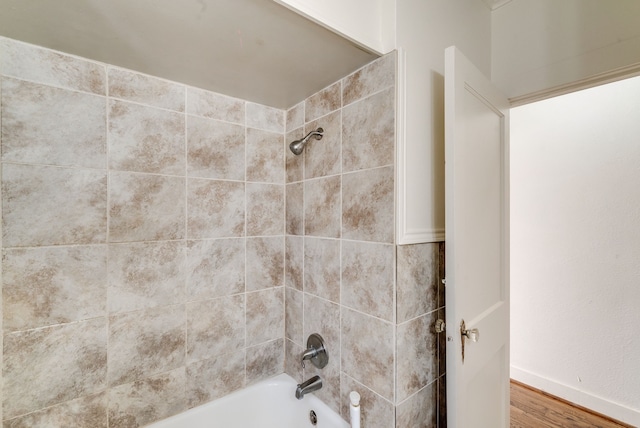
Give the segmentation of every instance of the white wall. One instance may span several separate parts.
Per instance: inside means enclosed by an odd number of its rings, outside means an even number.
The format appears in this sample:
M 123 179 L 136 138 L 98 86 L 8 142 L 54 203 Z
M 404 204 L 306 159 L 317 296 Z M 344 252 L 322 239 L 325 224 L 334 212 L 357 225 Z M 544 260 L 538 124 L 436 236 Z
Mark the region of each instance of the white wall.
M 511 111 L 511 304 L 511 353 L 512 377 L 628 423 L 640 426 L 640 216 L 640 77 L 623 81 L 516 108 Z
M 640 62 L 640 2 L 635 0 L 514 0 L 492 12 L 492 79 L 503 92 L 510 98 L 570 83 L 621 67 Z

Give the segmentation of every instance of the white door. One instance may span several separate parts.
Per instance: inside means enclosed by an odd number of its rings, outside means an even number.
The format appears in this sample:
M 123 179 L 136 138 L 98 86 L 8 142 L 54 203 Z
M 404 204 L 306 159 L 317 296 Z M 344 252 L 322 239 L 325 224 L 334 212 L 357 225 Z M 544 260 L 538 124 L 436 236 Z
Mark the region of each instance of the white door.
M 446 251 L 446 312 L 447 414 L 449 428 L 509 428 L 509 187 L 508 102 L 490 83 L 454 46 L 445 50 L 445 135 Z M 464 319 L 465 329 L 460 328 Z

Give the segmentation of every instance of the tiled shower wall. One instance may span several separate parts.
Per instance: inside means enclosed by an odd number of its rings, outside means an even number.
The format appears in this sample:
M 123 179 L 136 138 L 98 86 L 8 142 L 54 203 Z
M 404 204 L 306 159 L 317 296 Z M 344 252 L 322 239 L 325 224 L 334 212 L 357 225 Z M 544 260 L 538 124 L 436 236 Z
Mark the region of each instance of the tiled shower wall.
M 439 344 L 432 327 L 438 315 L 443 318 L 440 283 L 441 249 L 439 243 L 396 247 L 394 235 L 395 104 L 396 55 L 389 54 L 317 93 L 287 111 L 287 141 L 292 141 L 319 127 L 324 129 L 323 140 L 310 140 L 302 156 L 286 155 L 286 319 L 286 371 L 296 379 L 306 379 L 316 374 L 322 375 L 324 386 L 316 394 L 348 420 L 348 393 L 354 389 L 361 393 L 363 426 L 379 428 L 438 427 L 438 395 L 445 368 L 438 365 Z M 330 357 L 328 366 L 320 371 L 309 364 L 302 370 L 299 358 L 311 333 L 320 333 L 325 340 Z
M 63 427 L 129 427 L 142 425 L 208 401 L 261 379 L 284 371 L 284 112 L 111 66 L 0 38 L 2 182 L 3 413 L 4 427 L 58 426 Z

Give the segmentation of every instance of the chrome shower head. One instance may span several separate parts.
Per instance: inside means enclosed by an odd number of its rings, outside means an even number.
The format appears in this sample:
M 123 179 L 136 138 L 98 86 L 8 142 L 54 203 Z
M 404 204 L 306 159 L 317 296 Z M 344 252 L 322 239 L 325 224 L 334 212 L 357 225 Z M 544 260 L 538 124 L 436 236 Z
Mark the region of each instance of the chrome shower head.
M 317 140 L 322 139 L 324 130 L 321 128 L 317 128 L 317 130 L 309 132 L 305 137 L 299 140 L 294 140 L 289 146 L 290 150 L 292 151 L 294 155 L 300 155 L 309 139 L 313 136 Z

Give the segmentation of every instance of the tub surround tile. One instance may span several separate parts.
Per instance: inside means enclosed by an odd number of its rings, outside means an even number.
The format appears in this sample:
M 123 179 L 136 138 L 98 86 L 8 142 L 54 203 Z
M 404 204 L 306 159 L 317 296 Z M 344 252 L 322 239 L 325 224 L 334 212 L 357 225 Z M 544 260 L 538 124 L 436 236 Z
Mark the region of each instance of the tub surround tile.
M 193 87 L 187 87 L 187 102 L 186 111 L 188 114 L 244 125 L 245 121 L 245 101 Z
M 336 238 L 340 238 L 340 200 L 341 176 L 330 177 L 305 181 L 304 196 L 304 217 L 305 235 Z
M 123 428 L 143 426 L 148 424 L 174 415 L 186 410 L 186 400 L 184 392 L 186 385 L 186 377 L 184 368 L 179 369 L 115 387 L 109 390 L 109 428 Z
M 285 239 L 285 286 L 301 291 L 303 290 L 303 253 L 304 247 L 303 243 L 304 239 L 301 237 L 287 236 Z
M 344 141 L 349 143 L 343 145 L 343 172 L 354 171 L 393 164 L 395 151 L 395 96 L 394 87 L 353 104 L 343 109 L 342 130 Z
M 394 396 L 394 343 L 393 339 L 394 333 L 394 326 L 381 320 L 343 307 L 342 312 L 341 339 L 341 348 L 350 352 L 343 352 L 341 358 L 341 367 L 343 372 L 359 382 L 365 385 L 388 400 L 393 402 Z
M 306 237 L 304 244 L 304 291 L 331 301 L 338 303 L 340 302 L 340 241 L 333 239 L 327 239 Z
M 3 247 L 105 243 L 106 219 L 106 201 L 107 177 L 105 171 L 24 165 L 3 164 L 2 172 Z
M 247 183 L 246 188 L 247 222 L 247 236 L 269 236 L 278 235 L 282 236 L 284 233 L 284 221 L 283 223 L 285 205 L 284 186 L 272 184 Z
M 304 178 L 304 172 L 305 154 L 304 150 L 300 155 L 294 155 L 289 146 L 293 141 L 304 137 L 304 129 L 301 127 L 289 132 L 285 136 L 285 159 L 286 181 L 288 183 L 302 181 Z
M 185 238 L 185 179 L 180 177 L 172 177 L 133 173 L 119 172 L 110 172 L 109 207 L 109 237 L 111 242 L 147 241 L 181 239 Z
M 230 238 L 225 239 L 194 241 L 187 241 L 187 300 L 203 299 L 226 296 L 245 292 L 245 238 Z
M 106 315 L 107 285 L 107 248 L 104 244 L 99 246 L 55 247 L 4 250 L 2 267 L 3 277 L 3 327 L 5 332 L 25 330 L 33 328 L 82 320 Z
M 289 132 L 304 125 L 304 111 L 305 103 L 304 101 L 297 104 L 286 111 L 286 132 Z
M 291 235 L 304 235 L 304 225 L 303 221 L 304 215 L 304 183 L 300 182 L 299 183 L 289 184 L 285 185 L 286 199 L 285 212 L 286 234 Z
M 282 237 L 264 237 L 262 238 L 247 238 L 246 249 L 247 260 L 251 260 L 246 269 L 246 291 L 254 291 L 267 288 L 278 287 L 284 285 L 284 241 Z
M 108 369 L 109 385 L 113 386 L 128 383 L 180 367 L 185 364 L 185 341 L 186 317 L 184 305 L 177 305 L 121 314 L 111 316 L 109 322 L 109 352 Z
M 432 404 L 436 402 L 437 396 L 437 382 L 432 382 L 430 385 L 425 387 L 420 391 L 408 399 L 397 406 L 396 415 L 396 428 L 414 427 L 417 428 L 430 428 L 437 427 L 437 407 Z
M 343 84 L 342 90 L 343 100 L 343 105 L 346 106 L 353 102 L 395 85 L 396 75 L 396 53 L 392 52 L 375 61 L 372 62 L 342 80 Z
M 187 173 L 191 177 L 232 180 L 245 180 L 245 130 L 243 126 L 215 120 L 192 116 L 187 116 Z
M 394 243 L 394 183 L 393 166 L 363 171 L 351 174 L 345 174 L 342 179 L 342 234 L 345 239 L 391 243 Z
M 6 76 L 10 76 L 43 84 L 101 95 L 105 95 L 106 81 L 106 69 L 104 64 L 69 55 L 2 37 L 0 37 L 0 50 L 3 56 L 1 73 Z
M 283 137 L 282 133 L 277 133 L 248 128 L 246 132 L 246 181 L 257 182 L 276 183 L 280 184 L 284 183 L 284 167 L 283 144 Z
M 109 96 L 111 97 L 176 111 L 181 112 L 185 112 L 185 86 L 177 83 L 172 82 L 151 76 L 134 72 L 124 69 L 108 66 L 108 74 Z
M 230 237 L 239 237 L 244 236 L 245 220 L 245 184 L 241 182 L 222 181 L 198 179 L 189 179 L 187 199 L 188 211 L 188 238 L 195 239 Z
M 284 340 L 281 338 L 267 343 L 252 347 L 247 349 L 246 358 L 246 381 L 248 385 L 270 378 L 283 372 L 284 368 Z
M 303 337 L 303 326 L 302 322 L 303 318 L 303 293 L 297 290 L 287 287 L 285 289 L 285 337 L 290 340 L 300 345 L 306 344 Z
M 111 169 L 116 170 L 177 175 L 184 175 L 185 165 L 185 139 L 184 135 L 185 123 L 184 115 L 151 107 L 115 100 L 111 100 L 109 104 L 109 165 Z
M 318 118 L 336 110 L 342 106 L 341 97 L 341 93 L 342 89 L 340 80 L 339 81 L 314 94 L 305 100 L 304 110 L 305 114 L 305 122 L 310 122 Z
M 439 252 L 437 243 L 433 244 L 423 244 L 397 246 L 397 322 L 401 323 L 436 309 L 439 271 Z
M 278 133 L 283 133 L 285 125 L 285 111 L 271 107 L 254 103 L 248 102 L 246 104 L 246 127 L 253 128 Z
M 298 382 L 305 380 L 302 367 L 301 360 L 301 356 L 304 351 L 304 349 L 301 345 L 297 344 L 287 338 L 285 341 L 285 365 L 284 369 L 286 373 Z
M 187 303 L 187 363 L 213 358 L 218 355 L 242 349 L 245 344 L 245 297 L 244 294 L 197 302 Z
M 109 244 L 109 271 L 108 275 L 109 293 L 109 310 L 110 314 L 132 311 L 173 304 L 183 303 L 185 299 L 186 269 L 186 253 L 184 243 L 179 241 L 149 242 L 123 244 Z
M 247 293 L 246 298 L 246 346 L 252 346 L 280 338 L 283 334 L 285 313 L 284 308 L 284 286 L 252 293 Z
M 192 408 L 224 396 L 244 387 L 245 385 L 245 349 L 242 350 L 223 354 L 219 354 L 214 358 L 189 364 L 186 368 L 186 396 L 188 408 Z
M 4 337 L 3 368 L 3 416 L 8 419 L 63 402 L 102 391 L 106 388 L 107 350 L 106 318 L 101 317 L 90 320 L 9 334 Z
M 64 166 L 72 166 L 92 168 L 106 168 L 106 127 L 105 98 L 89 94 L 71 91 L 7 78 L 2 79 L 1 107 L 2 125 L 1 130 L 2 152 L 2 160 L 6 162 L 31 163 Z
M 104 392 L 79 398 L 46 408 L 29 414 L 2 422 L 4 428 L 58 427 L 73 428 L 83 428 L 87 427 L 98 428 L 107 428 L 107 394 Z
M 349 395 L 351 391 L 355 391 L 359 393 L 361 397 L 360 403 L 361 409 L 361 426 L 365 427 L 388 428 L 395 428 L 395 409 L 392 403 L 347 375 L 343 373 L 341 375 L 341 388 L 340 392 L 341 414 L 346 421 L 350 422 L 349 409 Z M 402 428 L 412 427 L 412 425 L 407 425 Z
M 325 369 L 330 368 L 335 370 L 336 372 L 340 370 L 340 359 L 335 357 L 339 356 L 341 353 L 340 320 L 340 305 L 304 293 L 304 332 L 302 346 L 306 347 L 307 338 L 314 332 L 321 335 L 330 354 L 329 364 Z M 305 369 L 305 376 L 310 377 L 306 367 Z M 314 365 L 307 365 L 308 369 Z M 315 374 L 312 369 L 311 373 Z
M 317 140 L 312 136 L 304 150 L 305 154 L 305 179 L 338 174 L 341 172 L 341 137 L 342 133 L 341 120 L 341 111 L 336 111 L 307 124 L 305 127 L 306 133 L 322 128 L 324 130 L 322 139 Z

